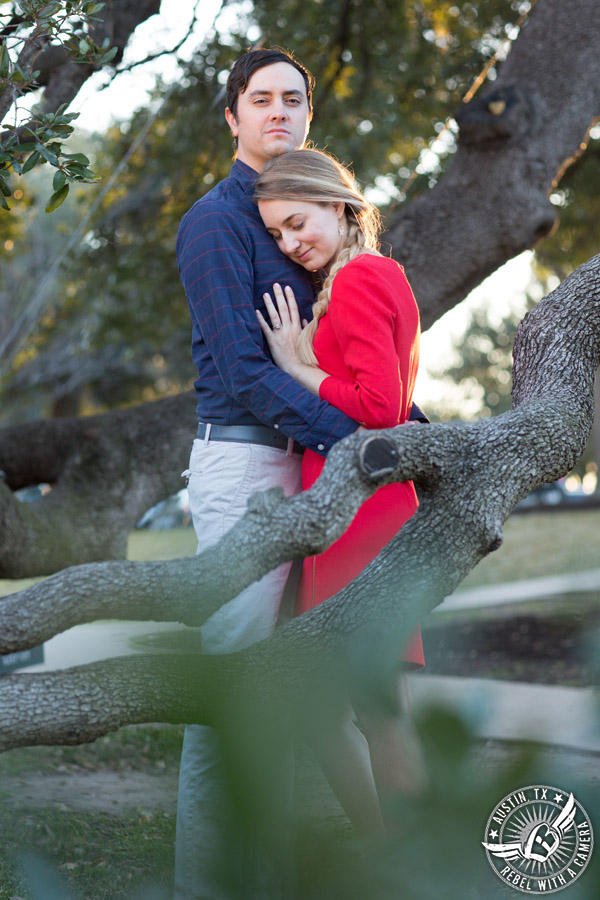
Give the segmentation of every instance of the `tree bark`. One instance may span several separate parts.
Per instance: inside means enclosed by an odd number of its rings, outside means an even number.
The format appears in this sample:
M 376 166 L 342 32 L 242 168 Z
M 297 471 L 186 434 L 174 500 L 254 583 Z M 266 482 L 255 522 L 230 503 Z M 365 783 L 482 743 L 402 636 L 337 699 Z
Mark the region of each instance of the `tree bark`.
M 128 533 L 149 507 L 185 486 L 180 474 L 186 467 L 195 424 L 193 396 L 189 393 L 98 416 L 30 422 L 0 430 L 0 468 L 4 473 L 5 483 L 0 483 L 0 577 L 11 578 L 50 574 L 73 564 L 100 560 L 125 558 Z M 12 492 L 24 486 L 46 482 L 54 487 L 48 495 L 33 503 L 20 503 Z
M 509 259 L 545 238 L 554 227 L 557 214 L 547 197 L 567 167 L 584 150 L 590 126 L 600 114 L 600 56 L 596 50 L 600 39 L 600 19 L 596 0 L 545 0 L 536 4 L 501 69 L 498 79 L 455 113 L 460 129 L 457 154 L 438 185 L 405 206 L 391 221 L 385 240 L 393 246 L 393 254 L 405 267 L 419 303 L 423 327 L 427 328 L 439 317 L 462 300 L 481 281 Z
M 329 688 L 337 691 L 352 677 L 364 678 L 365 659 L 393 665 L 399 648 L 422 616 L 441 602 L 485 555 L 501 546 L 503 523 L 518 500 L 535 487 L 567 473 L 583 450 L 592 425 L 594 376 L 600 360 L 600 254 L 581 267 L 525 317 L 516 337 L 512 411 L 474 424 L 417 425 L 351 436 L 334 449 L 315 488 L 300 497 L 287 499 L 274 490 L 256 498 L 246 517 L 218 544 L 179 573 L 185 583 L 196 562 L 201 563 L 207 579 L 235 570 L 236 576 L 250 581 L 285 558 L 315 552 L 330 544 L 374 485 L 412 477 L 419 486 L 420 509 L 358 578 L 332 598 L 282 628 L 269 639 L 239 653 L 218 657 L 193 656 L 181 664 L 192 667 L 199 694 L 190 701 L 190 670 L 168 665 L 167 697 L 177 697 L 179 684 L 182 699 L 167 705 L 166 721 L 188 721 L 193 701 L 195 721 L 211 723 L 236 695 L 262 697 L 272 716 L 299 709 Z M 141 661 L 111 661 L 68 671 L 63 684 L 59 675 L 10 676 L 2 681 L 0 704 L 3 749 L 21 744 L 92 740 L 128 721 L 156 721 L 166 707 L 156 698 L 165 664 L 159 657 Z M 42 585 L 5 599 L 0 607 L 2 648 L 28 646 L 36 618 L 56 632 L 73 623 L 66 612 L 77 577 L 81 578 L 79 621 L 98 615 L 95 593 L 99 583 L 112 581 L 111 590 L 122 593 L 121 616 L 128 617 L 135 607 L 130 588 L 138 583 L 146 588 L 143 574 L 148 564 L 106 564 L 57 575 L 73 579 L 67 592 Z M 176 591 L 165 591 L 162 619 L 171 616 Z M 240 581 L 221 590 L 220 603 L 239 590 Z M 20 597 L 28 625 L 23 630 L 16 614 Z M 200 599 L 202 617 L 215 607 Z M 162 574 L 174 574 L 175 565 L 163 564 Z M 69 697 L 68 710 L 61 713 L 62 699 Z M 281 538 L 273 546 L 269 529 Z M 106 684 L 107 698 L 97 684 Z M 34 708 L 36 723 L 28 722 Z

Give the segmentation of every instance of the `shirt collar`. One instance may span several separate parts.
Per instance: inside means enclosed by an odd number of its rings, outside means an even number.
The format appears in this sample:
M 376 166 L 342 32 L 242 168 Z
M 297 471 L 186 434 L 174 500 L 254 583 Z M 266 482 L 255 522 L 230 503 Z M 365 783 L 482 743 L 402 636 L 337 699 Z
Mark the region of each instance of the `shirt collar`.
M 234 179 L 248 196 L 252 198 L 254 190 L 254 186 L 259 173 L 254 170 L 250 166 L 238 159 L 237 158 L 234 162 L 230 172 L 230 177 Z

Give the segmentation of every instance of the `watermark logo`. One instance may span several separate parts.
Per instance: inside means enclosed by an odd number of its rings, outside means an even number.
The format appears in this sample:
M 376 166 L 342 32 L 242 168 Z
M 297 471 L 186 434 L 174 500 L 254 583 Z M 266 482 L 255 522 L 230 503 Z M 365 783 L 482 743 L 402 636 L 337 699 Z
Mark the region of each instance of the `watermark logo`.
M 491 813 L 486 826 L 485 839 L 482 843 L 492 868 L 502 880 L 513 888 L 529 894 L 547 894 L 556 892 L 569 886 L 582 875 L 591 857 L 593 846 L 593 834 L 590 821 L 584 809 L 572 794 L 547 785 L 536 785 L 522 788 L 504 797 Z

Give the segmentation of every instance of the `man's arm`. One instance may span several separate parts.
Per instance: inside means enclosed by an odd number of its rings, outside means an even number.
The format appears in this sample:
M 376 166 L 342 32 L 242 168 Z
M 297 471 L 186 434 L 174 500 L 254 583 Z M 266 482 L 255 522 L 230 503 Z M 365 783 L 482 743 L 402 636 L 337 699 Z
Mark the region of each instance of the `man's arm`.
M 225 203 L 207 201 L 194 207 L 183 222 L 177 239 L 177 254 L 180 273 L 194 323 L 206 344 L 227 393 L 265 424 L 278 428 L 284 434 L 319 453 L 326 453 L 338 440 L 357 429 L 357 423 L 326 402 L 311 394 L 288 375 L 276 367 L 266 352 L 253 301 L 254 281 L 251 239 Z

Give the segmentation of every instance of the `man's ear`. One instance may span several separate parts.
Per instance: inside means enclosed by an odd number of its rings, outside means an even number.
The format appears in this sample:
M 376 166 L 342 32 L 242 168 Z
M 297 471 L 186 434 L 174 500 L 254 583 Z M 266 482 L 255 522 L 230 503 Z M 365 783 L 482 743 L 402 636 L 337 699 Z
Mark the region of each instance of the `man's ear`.
M 225 117 L 228 125 L 232 133 L 233 137 L 238 137 L 238 130 L 236 118 L 230 109 L 226 107 L 225 113 Z

